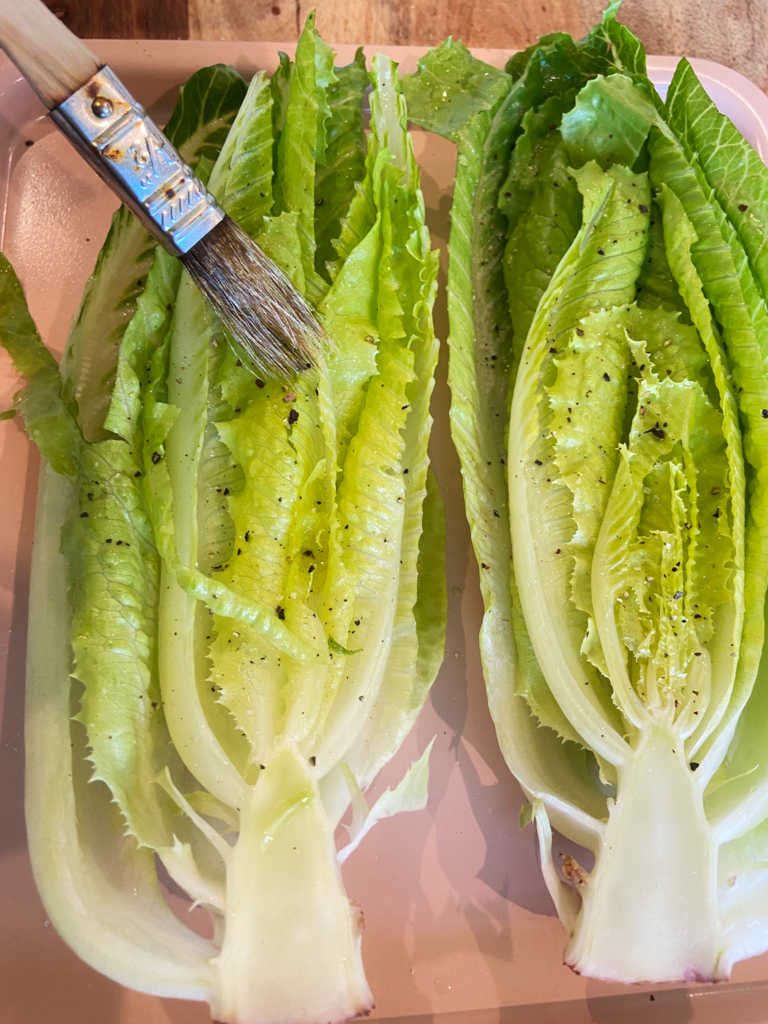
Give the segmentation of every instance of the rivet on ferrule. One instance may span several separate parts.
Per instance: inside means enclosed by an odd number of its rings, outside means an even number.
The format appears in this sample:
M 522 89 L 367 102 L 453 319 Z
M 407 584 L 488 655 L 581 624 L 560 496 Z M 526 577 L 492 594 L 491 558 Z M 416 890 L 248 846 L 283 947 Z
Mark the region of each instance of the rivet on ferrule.
M 96 117 L 101 119 L 109 117 L 113 111 L 113 105 L 111 101 L 105 97 L 101 96 L 97 96 L 93 101 L 91 108 L 93 113 Z

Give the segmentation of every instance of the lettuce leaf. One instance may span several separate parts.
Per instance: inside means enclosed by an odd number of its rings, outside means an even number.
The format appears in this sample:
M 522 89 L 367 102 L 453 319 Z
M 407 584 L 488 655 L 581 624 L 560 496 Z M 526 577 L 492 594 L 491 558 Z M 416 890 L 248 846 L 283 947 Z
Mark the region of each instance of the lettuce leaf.
M 28 379 L 28 384 L 14 396 L 14 408 L 23 416 L 25 428 L 55 471 L 74 478 L 81 437 L 76 422 L 62 398 L 62 385 L 56 361 L 42 342 L 36 327 L 29 313 L 21 285 L 10 263 L 0 253 L 0 342 L 9 354 L 17 371 Z
M 765 588 L 764 493 L 765 348 L 764 167 L 709 100 L 685 61 L 678 67 L 666 108 L 647 77 L 643 46 L 617 19 L 613 2 L 596 28 L 579 44 L 559 32 L 509 59 L 504 80 L 450 40 L 424 57 L 406 85 L 412 117 L 459 144 L 449 255 L 451 428 L 462 466 L 466 506 L 486 610 L 480 640 L 490 707 L 504 756 L 532 802 L 546 883 L 570 937 L 564 959 L 580 973 L 616 982 L 726 976 L 735 961 L 766 948 L 763 821 L 768 810 L 764 749 L 766 674 L 758 663 L 763 640 Z M 560 875 L 552 858 L 552 826 L 595 853 L 594 869 L 587 872 L 569 860 Z M 718 855 L 734 874 L 718 892 L 714 884 Z
M 300 241 L 307 296 L 315 305 L 320 302 L 326 290 L 326 283 L 315 269 L 315 182 L 316 164 L 324 159 L 326 147 L 326 120 L 329 114 L 326 92 L 336 79 L 333 69 L 333 52 L 320 38 L 315 29 L 314 11 L 308 17 L 297 46 L 295 63 L 291 66 L 289 95 L 285 107 L 285 126 L 280 132 L 275 192 L 280 211 L 297 213 L 297 225 Z
M 331 82 L 327 92 L 328 114 L 326 121 L 326 145 L 323 161 L 318 160 L 315 182 L 315 234 L 317 242 L 315 259 L 317 272 L 328 279 L 327 263 L 335 261 L 337 254 L 333 244 L 341 232 L 341 219 L 346 216 L 359 184 L 364 177 L 367 145 L 363 124 L 363 98 L 368 82 L 365 60 L 362 49 L 358 49 L 353 62 L 348 66 L 334 69 L 335 81 Z
M 362 107 L 368 80 L 361 53 L 349 68 L 333 69 L 333 53 L 315 32 L 313 14 L 307 21 L 293 65 L 285 58 L 271 83 L 259 73 L 231 111 L 225 91 L 213 89 L 218 72 L 187 87 L 172 125 L 223 206 L 316 304 L 333 345 L 295 381 L 265 383 L 243 356 L 176 260 L 155 249 L 142 256 L 146 276 L 135 287 L 107 377 L 83 369 L 90 333 L 68 349 L 68 406 L 55 363 L 40 342 L 11 268 L 0 268 L 0 337 L 31 381 L 20 404 L 42 449 L 69 478 L 54 486 L 44 469 L 35 599 L 50 618 L 56 645 L 31 664 L 29 718 L 55 726 L 55 767 L 45 759 L 41 734 L 30 727 L 37 791 L 30 799 L 31 844 L 42 892 L 62 933 L 80 954 L 111 976 L 153 992 L 208 1000 L 217 1019 L 349 1019 L 373 1006 L 360 957 L 360 923 L 344 891 L 333 839 L 334 825 L 401 745 L 422 706 L 442 660 L 445 632 L 444 512 L 429 466 L 430 402 L 438 350 L 432 319 L 439 257 L 433 252 L 395 63 L 377 56 L 371 75 L 371 141 L 366 154 Z M 106 285 L 128 280 L 131 222 L 119 222 L 81 318 L 89 331 L 115 296 Z M 160 895 L 155 857 L 182 890 L 214 915 L 214 939 L 202 940 L 172 916 Z M 429 750 L 397 789 L 376 804 L 352 845 L 380 818 L 425 806 Z M 89 387 L 103 409 L 82 439 L 72 412 Z M 56 701 L 39 678 L 53 672 Z M 93 871 L 93 893 L 84 891 L 85 871 Z

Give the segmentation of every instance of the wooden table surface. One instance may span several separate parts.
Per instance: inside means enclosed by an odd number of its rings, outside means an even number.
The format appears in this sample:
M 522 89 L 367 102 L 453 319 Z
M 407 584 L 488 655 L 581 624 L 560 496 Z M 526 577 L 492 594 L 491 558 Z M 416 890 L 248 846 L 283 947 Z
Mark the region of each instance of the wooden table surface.
M 475 47 L 524 48 L 545 32 L 562 30 L 582 36 L 600 16 L 604 0 L 317 0 L 318 27 L 326 41 L 338 43 L 404 44 L 433 46 L 450 34 Z M 83 38 L 129 38 L 294 41 L 313 4 L 294 0 L 45 0 L 74 32 Z M 680 54 L 717 60 L 743 73 L 768 92 L 768 0 L 625 0 L 619 17 L 638 34 L 651 54 Z

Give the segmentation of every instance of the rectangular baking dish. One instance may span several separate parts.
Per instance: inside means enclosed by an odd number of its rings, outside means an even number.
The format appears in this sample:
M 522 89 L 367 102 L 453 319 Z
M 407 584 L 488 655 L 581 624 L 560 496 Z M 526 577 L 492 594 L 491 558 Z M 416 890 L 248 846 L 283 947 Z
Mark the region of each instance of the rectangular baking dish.
M 518 812 L 524 797 L 502 760 L 486 706 L 477 639 L 483 609 L 463 506 L 458 462 L 450 440 L 447 413 L 449 402 L 443 358 L 433 405 L 436 420 L 431 453 L 447 509 L 449 621 L 446 659 L 423 714 L 398 755 L 375 782 L 373 798 L 397 780 L 435 735 L 428 810 L 380 823 L 343 868 L 348 893 L 365 911 L 364 960 L 377 1005 L 372 1019 L 401 1024 L 635 1024 L 768 1024 L 768 955 L 737 965 L 731 984 L 707 987 L 649 986 L 624 987 L 580 978 L 561 964 L 565 939 L 539 871 L 533 829 L 518 830 Z M 35 890 L 25 846 L 23 810 L 23 699 L 28 579 L 39 459 L 16 421 L 0 424 L 1 529 L 0 538 L 0 683 L 5 695 L 0 752 L 0 956 L 1 970 L 0 1024 L 207 1024 L 206 1006 L 146 996 L 123 988 L 97 974 L 70 952 L 50 925 Z M 0 247 L 16 266 L 44 340 L 60 354 L 68 326 L 117 202 L 44 117 L 43 108 L 11 65 L 0 63 Z M 200 66 L 230 62 L 248 78 L 256 69 L 275 70 L 280 45 L 254 43 L 97 41 L 90 44 L 162 124 L 167 119 L 182 82 Z M 718 64 L 693 61 L 706 89 L 768 163 L 768 99 L 742 76 Z M 442 285 L 455 151 L 445 140 L 416 130 L 414 136 L 433 241 L 443 249 Z M 4 354 L 0 352 L 0 408 L 7 408 L 18 382 Z M 668 86 L 677 58 L 649 58 L 650 75 L 663 92 Z M 384 47 L 405 69 L 414 71 L 420 48 Z M 443 291 L 436 307 L 437 334 L 444 339 L 448 329 Z M 508 54 L 499 50 L 478 50 L 478 57 L 501 67 Z M 339 46 L 338 64 L 352 60 L 354 46 Z M 171 903 L 185 914 L 184 901 L 171 893 Z

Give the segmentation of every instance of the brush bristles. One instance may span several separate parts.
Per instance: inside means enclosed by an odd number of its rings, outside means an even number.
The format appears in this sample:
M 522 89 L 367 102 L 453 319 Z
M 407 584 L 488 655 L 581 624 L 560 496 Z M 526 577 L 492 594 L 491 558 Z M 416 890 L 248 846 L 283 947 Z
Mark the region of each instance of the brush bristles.
M 325 337 L 323 329 L 311 308 L 276 264 L 227 216 L 180 259 L 195 283 L 262 375 L 270 377 L 290 377 L 308 368 L 316 362 Z

